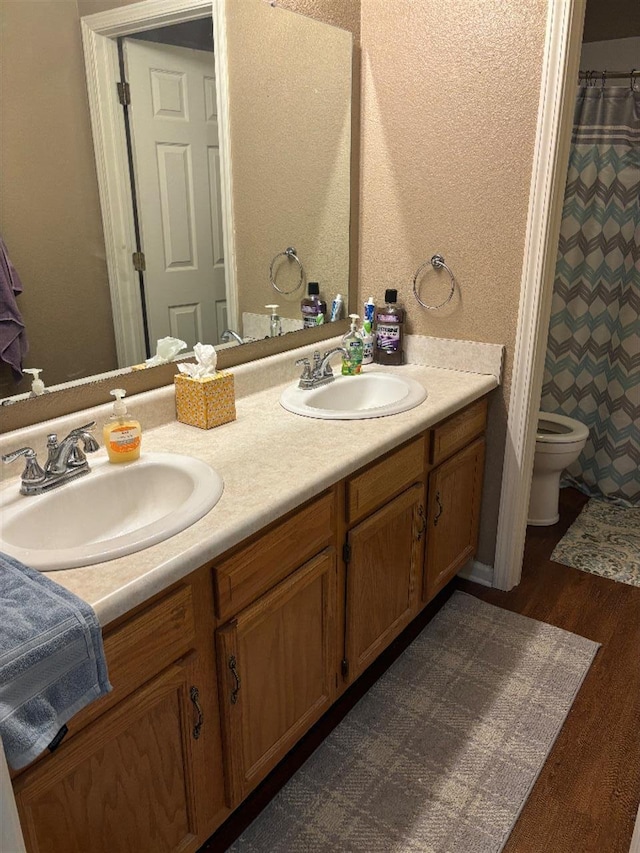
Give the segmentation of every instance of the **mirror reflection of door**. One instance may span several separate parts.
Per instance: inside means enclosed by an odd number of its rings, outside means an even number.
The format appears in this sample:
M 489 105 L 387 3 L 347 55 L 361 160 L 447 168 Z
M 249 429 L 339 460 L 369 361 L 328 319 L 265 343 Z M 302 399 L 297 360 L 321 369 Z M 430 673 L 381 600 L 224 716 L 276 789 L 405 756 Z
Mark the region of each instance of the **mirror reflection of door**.
M 198 342 L 217 344 L 227 324 L 216 88 L 213 52 L 173 45 L 159 44 L 126 38 L 123 44 L 126 72 L 131 98 L 129 109 L 133 168 L 135 177 L 141 248 L 145 258 L 144 298 L 151 353 L 155 353 L 156 341 L 168 335 L 184 340 L 190 350 Z

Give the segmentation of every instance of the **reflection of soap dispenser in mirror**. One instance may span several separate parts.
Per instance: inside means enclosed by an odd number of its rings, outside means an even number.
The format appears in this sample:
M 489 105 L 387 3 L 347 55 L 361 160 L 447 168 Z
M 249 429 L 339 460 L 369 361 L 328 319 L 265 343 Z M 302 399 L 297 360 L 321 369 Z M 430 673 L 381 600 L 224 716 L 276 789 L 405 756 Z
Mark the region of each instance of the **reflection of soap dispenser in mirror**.
M 269 333 L 270 337 L 282 336 L 282 327 L 281 318 L 276 314 L 276 310 L 279 306 L 276 304 L 268 304 L 264 307 L 271 310 Z
M 351 323 L 350 330 L 342 337 L 342 344 L 349 356 L 343 356 L 342 363 L 342 375 L 357 375 L 361 373 L 361 368 L 363 356 L 363 340 L 356 331 L 357 321 L 360 315 L 354 314 L 350 314 Z
M 39 375 L 42 371 L 42 369 L 32 368 L 24 368 L 22 372 L 32 375 L 33 379 L 31 387 L 30 397 L 36 397 L 48 392 L 44 385 L 44 383 L 39 377 Z
M 115 389 L 110 392 L 116 399 L 113 408 L 113 413 L 103 429 L 103 436 L 110 462 L 115 463 L 128 462 L 138 459 L 140 455 L 141 435 L 141 427 L 139 422 L 128 415 L 126 404 L 122 400 L 126 393 L 125 389 Z

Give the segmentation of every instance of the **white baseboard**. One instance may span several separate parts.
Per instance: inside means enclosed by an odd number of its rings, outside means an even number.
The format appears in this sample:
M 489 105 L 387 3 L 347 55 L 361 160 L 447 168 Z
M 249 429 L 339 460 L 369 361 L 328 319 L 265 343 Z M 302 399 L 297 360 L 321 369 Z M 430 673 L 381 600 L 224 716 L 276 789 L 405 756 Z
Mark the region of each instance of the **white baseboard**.
M 471 560 L 458 572 L 458 576 L 484 586 L 491 587 L 493 586 L 494 567 L 482 563 L 476 560 Z

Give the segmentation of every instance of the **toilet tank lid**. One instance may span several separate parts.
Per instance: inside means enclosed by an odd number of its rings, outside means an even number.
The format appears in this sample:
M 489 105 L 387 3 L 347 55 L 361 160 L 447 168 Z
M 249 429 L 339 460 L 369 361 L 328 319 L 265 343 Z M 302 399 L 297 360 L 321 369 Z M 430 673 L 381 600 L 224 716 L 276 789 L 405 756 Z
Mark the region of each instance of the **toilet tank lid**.
M 536 441 L 558 444 L 586 440 L 589 434 L 588 427 L 578 420 L 554 413 L 548 413 L 539 411 Z

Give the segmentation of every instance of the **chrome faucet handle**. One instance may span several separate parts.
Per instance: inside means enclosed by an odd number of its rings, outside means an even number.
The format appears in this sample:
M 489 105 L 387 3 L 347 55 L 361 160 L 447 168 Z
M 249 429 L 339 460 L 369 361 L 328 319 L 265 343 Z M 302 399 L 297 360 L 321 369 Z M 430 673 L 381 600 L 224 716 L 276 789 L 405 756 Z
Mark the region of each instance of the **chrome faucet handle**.
M 42 482 L 45 478 L 45 472 L 37 461 L 37 457 L 35 451 L 29 447 L 23 447 L 1 457 L 3 463 L 8 464 L 23 456 L 25 457 L 25 467 L 21 478 L 23 483 L 27 482 L 32 483 Z
M 310 362 L 308 358 L 299 358 L 295 363 L 296 366 L 302 366 L 303 368 L 302 378 L 307 379 L 311 377 L 311 367 Z
M 298 387 L 307 389 L 312 387 L 313 379 L 312 371 L 310 362 L 308 358 L 300 358 L 295 363 L 296 366 L 302 366 L 303 368 Z
M 68 438 L 75 436 L 84 437 L 83 434 L 89 433 L 92 428 L 96 426 L 96 421 L 92 421 L 88 423 L 79 427 L 75 428 L 71 431 L 67 437 Z

